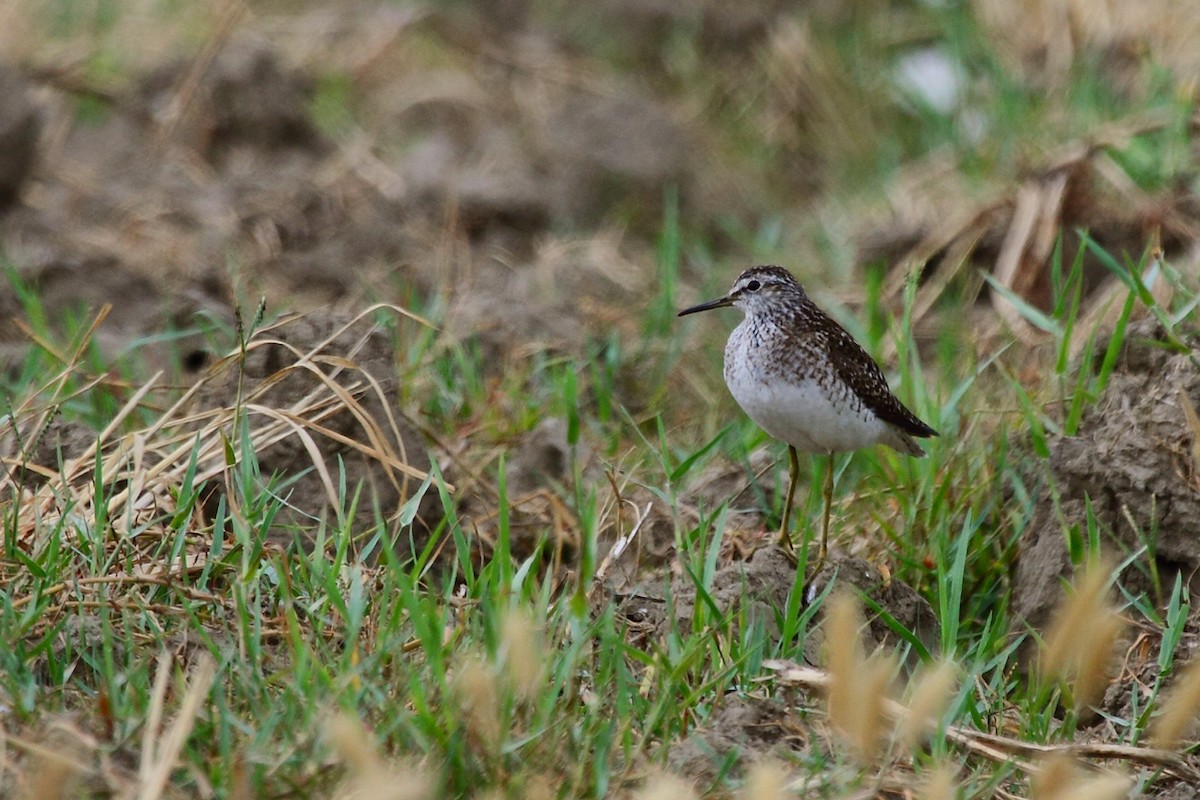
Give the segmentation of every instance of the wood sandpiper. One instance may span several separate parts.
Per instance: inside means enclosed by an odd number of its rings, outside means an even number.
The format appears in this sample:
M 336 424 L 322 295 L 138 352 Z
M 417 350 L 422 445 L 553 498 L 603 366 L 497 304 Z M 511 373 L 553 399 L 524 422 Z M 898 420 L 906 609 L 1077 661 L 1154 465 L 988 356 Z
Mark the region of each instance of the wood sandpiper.
M 685 309 L 678 316 L 729 306 L 740 308 L 746 316 L 729 336 L 724 353 L 724 378 L 733 397 L 752 420 L 773 437 L 788 444 L 790 477 L 779 535 L 780 544 L 790 549 L 789 520 L 799 469 L 798 451 L 830 456 L 824 487 L 824 509 L 817 561 L 818 570 L 826 557 L 833 484 L 833 454 L 883 444 L 915 458 L 926 455 L 914 438 L 937 436 L 936 431 L 917 417 L 891 391 L 880 367 L 846 330 L 813 303 L 791 273 L 778 266 L 754 266 L 741 273 L 726 296 Z

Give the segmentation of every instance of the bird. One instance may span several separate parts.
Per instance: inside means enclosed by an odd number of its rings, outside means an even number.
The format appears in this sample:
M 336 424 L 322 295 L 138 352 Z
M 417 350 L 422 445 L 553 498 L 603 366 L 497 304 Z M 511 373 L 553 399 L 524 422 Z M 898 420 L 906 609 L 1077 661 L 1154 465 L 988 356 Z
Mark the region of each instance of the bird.
M 779 544 L 790 550 L 789 518 L 799 471 L 799 452 L 829 456 L 824 487 L 824 512 L 815 570 L 819 570 L 826 558 L 833 485 L 833 455 L 883 444 L 903 454 L 920 458 L 926 454 L 916 440 L 937 436 L 937 432 L 902 403 L 891 390 L 880 367 L 850 334 L 812 301 L 791 272 L 777 265 L 753 266 L 740 273 L 726 296 L 678 311 L 679 317 L 719 308 L 737 307 L 745 316 L 730 334 L 724 352 L 724 381 L 741 409 L 770 436 L 788 444 L 789 482 L 779 534 Z

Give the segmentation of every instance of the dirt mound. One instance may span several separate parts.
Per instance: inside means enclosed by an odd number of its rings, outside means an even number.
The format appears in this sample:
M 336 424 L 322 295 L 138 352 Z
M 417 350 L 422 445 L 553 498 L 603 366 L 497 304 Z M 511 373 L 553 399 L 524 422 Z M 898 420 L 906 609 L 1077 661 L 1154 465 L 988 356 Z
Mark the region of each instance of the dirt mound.
M 715 783 L 718 779 L 729 755 L 735 755 L 739 768 L 734 771 L 739 773 L 752 763 L 773 755 L 785 758 L 789 749 L 802 750 L 814 735 L 810 726 L 805 725 L 781 700 L 759 696 L 730 694 L 726 696 L 721 704 L 700 728 L 670 750 L 668 761 L 673 768 L 694 781 Z
M 700 599 L 694 581 L 687 575 L 676 576 L 671 582 L 672 618 L 668 617 L 667 596 L 664 578 L 652 578 L 622 593 L 621 614 L 630 622 L 636 636 L 665 637 L 672 625 L 690 630 L 698 602 L 704 602 L 709 612 L 721 615 L 740 614 L 751 623 L 757 622 L 778 636 L 778 614 L 788 606 L 789 595 L 797 584 L 796 566 L 792 555 L 777 546 L 765 546 L 757 549 L 747 561 L 734 561 L 717 570 L 705 592 L 712 603 Z M 886 578 L 876 567 L 859 558 L 831 556 L 805 589 L 805 604 L 825 591 L 831 581 L 853 588 L 897 622 L 916 635 L 930 651 L 936 651 L 940 630 L 933 608 L 911 587 L 898 580 Z M 891 648 L 901 645 L 902 641 L 879 614 L 870 615 L 866 633 L 869 642 Z M 805 644 L 805 658 L 818 664 L 823 640 L 819 627 L 811 626 Z
M 262 40 L 250 36 L 233 39 L 207 69 L 198 73 L 194 62 L 182 61 L 166 65 L 151 73 L 138 88 L 137 111 L 149 126 L 157 126 L 158 137 L 185 144 L 218 170 L 228 166 L 242 148 L 255 155 L 273 153 L 277 155 L 292 151 L 318 156 L 332 151 L 332 145 L 316 129 L 308 107 L 313 95 L 313 80 L 301 71 L 285 68 L 276 52 Z
M 880 613 L 871 613 L 871 606 L 881 609 L 893 620 L 916 637 L 930 653 L 938 653 L 941 632 L 940 623 L 930 603 L 912 587 L 902 581 L 884 575 L 879 568 L 864 559 L 852 557 L 843 558 L 831 557 L 807 589 L 810 597 L 824 592 L 830 580 L 853 587 L 867 600 L 867 628 L 865 635 L 868 646 L 882 646 L 888 649 L 900 649 L 905 643 Z M 817 629 L 806 642 L 806 658 L 813 663 L 819 663 L 819 652 L 824 642 L 822 630 Z M 914 669 L 920 664 L 920 654 L 910 649 L 906 666 Z
M 1024 540 L 1013 586 L 1014 608 L 1032 625 L 1039 628 L 1062 596 L 1062 580 L 1072 569 L 1065 532 L 1086 542 L 1090 514 L 1106 539 L 1106 548 L 1115 545 L 1121 555 L 1146 548 L 1121 579 L 1134 592 L 1152 588 L 1150 576 L 1157 574 L 1159 585 L 1169 588 L 1178 574 L 1194 594 L 1200 589 L 1200 487 L 1196 447 L 1198 430 L 1190 410 L 1200 407 L 1200 368 L 1194 351 L 1181 352 L 1156 320 L 1131 325 L 1118 363 L 1102 396 L 1092 409 L 1083 415 L 1077 435 L 1052 439 L 1048 464 L 1050 486 L 1044 487 Z

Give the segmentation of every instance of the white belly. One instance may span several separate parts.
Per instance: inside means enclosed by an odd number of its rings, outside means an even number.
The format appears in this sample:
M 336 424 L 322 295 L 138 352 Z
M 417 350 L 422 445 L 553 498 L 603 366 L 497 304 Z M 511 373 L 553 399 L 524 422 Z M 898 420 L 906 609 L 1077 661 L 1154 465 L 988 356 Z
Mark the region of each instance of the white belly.
M 893 436 L 886 424 L 867 409 L 847 390 L 833 397 L 814 380 L 804 380 L 794 383 L 752 380 L 730 381 L 731 393 L 747 415 L 769 434 L 804 452 L 823 453 L 853 451 L 876 444 Z

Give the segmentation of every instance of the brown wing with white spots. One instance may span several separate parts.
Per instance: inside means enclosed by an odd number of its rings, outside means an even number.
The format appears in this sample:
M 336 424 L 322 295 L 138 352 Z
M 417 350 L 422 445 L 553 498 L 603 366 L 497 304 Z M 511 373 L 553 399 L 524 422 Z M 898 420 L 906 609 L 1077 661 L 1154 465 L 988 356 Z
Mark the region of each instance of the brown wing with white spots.
M 853 337 L 832 319 L 822 314 L 827 324 L 821 326 L 830 360 L 844 381 L 876 416 L 912 436 L 924 438 L 937 435 L 936 431 L 917 417 L 892 392 L 881 369 L 866 351 L 855 341 Z

